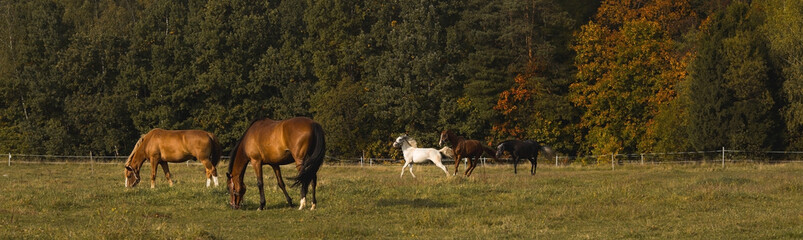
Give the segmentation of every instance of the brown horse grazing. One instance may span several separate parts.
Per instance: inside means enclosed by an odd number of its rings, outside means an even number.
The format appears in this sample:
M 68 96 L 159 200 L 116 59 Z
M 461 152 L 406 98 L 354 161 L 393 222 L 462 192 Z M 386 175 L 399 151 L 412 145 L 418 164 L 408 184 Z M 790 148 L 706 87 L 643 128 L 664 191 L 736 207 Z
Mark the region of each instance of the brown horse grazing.
M 218 186 L 216 166 L 219 161 L 221 154 L 221 147 L 213 134 L 199 130 L 167 130 L 156 128 L 143 135 L 137 142 L 129 157 L 125 164 L 125 169 L 126 187 L 134 187 L 140 182 L 140 168 L 146 159 L 150 160 L 151 166 L 151 188 L 155 188 L 155 180 L 157 169 L 157 164 L 161 165 L 165 173 L 165 176 L 171 187 L 173 184 L 167 162 L 184 162 L 194 158 L 202 163 L 206 169 L 207 183 L 208 188 L 210 185 L 210 180 L 214 178 L 215 186 Z
M 444 130 L 441 134 L 439 143 L 439 147 L 443 145 L 444 141 L 447 141 L 451 144 L 455 154 L 455 175 L 457 174 L 460 161 L 464 157 L 468 159 L 468 166 L 465 172 L 466 177 L 470 176 L 476 166 L 474 161 L 480 157 L 483 153 L 487 153 L 496 160 L 496 155 L 493 149 L 483 145 L 480 141 L 474 140 L 467 140 L 460 136 L 458 136 L 448 130 Z
M 239 209 L 246 190 L 243 179 L 246 167 L 250 163 L 254 168 L 260 195 L 260 203 L 259 210 L 263 210 L 266 203 L 263 185 L 262 165 L 270 165 L 273 169 L 279 186 L 283 192 L 289 205 L 293 207 L 292 200 L 287 193 L 281 174 L 280 165 L 295 163 L 298 174 L 293 185 L 301 184 L 301 197 L 299 210 L 304 208 L 306 195 L 310 182 L 312 186 L 312 204 L 310 209 L 314 210 L 317 202 L 315 194 L 317 182 L 317 171 L 323 162 L 325 151 L 325 145 L 324 132 L 320 124 L 308 118 L 299 117 L 280 121 L 265 119 L 253 121 L 232 151 L 227 175 L 228 179 L 228 187 L 231 199 L 230 204 L 233 209 Z

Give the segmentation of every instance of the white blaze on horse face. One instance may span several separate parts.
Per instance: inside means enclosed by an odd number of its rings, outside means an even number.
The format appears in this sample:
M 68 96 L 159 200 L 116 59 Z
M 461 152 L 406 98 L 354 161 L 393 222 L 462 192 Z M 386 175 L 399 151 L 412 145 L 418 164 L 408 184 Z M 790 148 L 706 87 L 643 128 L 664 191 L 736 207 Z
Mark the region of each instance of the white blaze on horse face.
M 125 179 L 125 187 L 128 187 L 129 186 L 128 183 L 129 182 L 127 176 Z
M 305 198 L 302 198 L 300 201 L 299 206 L 300 204 L 299 209 L 300 210 L 302 210 L 305 206 Z

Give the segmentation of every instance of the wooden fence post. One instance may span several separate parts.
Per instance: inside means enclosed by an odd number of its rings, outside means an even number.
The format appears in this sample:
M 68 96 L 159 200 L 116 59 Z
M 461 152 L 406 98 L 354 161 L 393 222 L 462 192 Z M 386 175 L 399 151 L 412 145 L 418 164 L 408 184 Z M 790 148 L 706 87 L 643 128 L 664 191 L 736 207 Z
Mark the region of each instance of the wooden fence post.
M 611 158 L 612 170 L 616 169 L 615 168 L 614 160 L 615 156 L 616 155 L 612 153 Z

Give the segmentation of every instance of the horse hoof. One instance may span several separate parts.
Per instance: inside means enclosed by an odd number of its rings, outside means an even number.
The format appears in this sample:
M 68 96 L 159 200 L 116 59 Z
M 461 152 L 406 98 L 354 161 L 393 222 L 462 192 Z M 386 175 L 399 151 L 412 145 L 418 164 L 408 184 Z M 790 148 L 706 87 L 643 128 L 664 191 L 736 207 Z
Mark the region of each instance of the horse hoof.
M 313 203 L 311 206 L 310 210 L 315 210 L 316 206 L 317 205 Z

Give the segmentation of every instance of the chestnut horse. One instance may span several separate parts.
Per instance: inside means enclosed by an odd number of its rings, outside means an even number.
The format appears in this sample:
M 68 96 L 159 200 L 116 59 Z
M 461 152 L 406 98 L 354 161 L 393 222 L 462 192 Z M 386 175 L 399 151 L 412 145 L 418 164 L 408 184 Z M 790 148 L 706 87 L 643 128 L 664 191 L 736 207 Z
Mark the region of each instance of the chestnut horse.
M 312 184 L 312 204 L 310 209 L 314 210 L 317 202 L 315 196 L 317 181 L 317 171 L 323 162 L 325 151 L 325 143 L 324 132 L 320 124 L 308 118 L 298 117 L 280 121 L 265 119 L 252 122 L 235 147 L 232 149 L 228 173 L 228 187 L 231 199 L 230 204 L 233 209 L 239 209 L 246 190 L 243 179 L 246 167 L 250 163 L 254 168 L 260 195 L 260 203 L 259 210 L 263 210 L 266 203 L 263 185 L 262 165 L 268 165 L 272 167 L 279 186 L 283 192 L 289 205 L 293 207 L 292 200 L 287 193 L 281 174 L 280 165 L 295 163 L 298 174 L 293 185 L 301 184 L 301 197 L 299 210 L 304 208 L 308 186 Z
M 496 160 L 496 156 L 494 150 L 484 145 L 479 140 L 467 140 L 460 136 L 458 136 L 448 130 L 444 130 L 441 134 L 439 143 L 439 147 L 443 145 L 444 141 L 448 141 L 451 144 L 455 154 L 455 175 L 457 174 L 460 161 L 464 157 L 468 159 L 468 166 L 465 172 L 466 177 L 470 176 L 476 166 L 475 160 L 482 156 L 483 153 L 487 153 Z
M 210 180 L 214 178 L 215 186 L 218 186 L 216 166 L 219 161 L 221 154 L 221 147 L 213 134 L 211 133 L 199 130 L 167 130 L 156 128 L 141 136 L 134 147 L 125 164 L 125 169 L 126 187 L 134 187 L 140 182 L 140 169 L 146 159 L 150 160 L 151 166 L 151 188 L 155 188 L 155 180 L 157 169 L 157 164 L 161 165 L 165 173 L 165 176 L 171 187 L 173 184 L 167 162 L 184 162 L 193 159 L 200 161 L 206 169 L 207 182 L 205 186 L 210 187 Z

